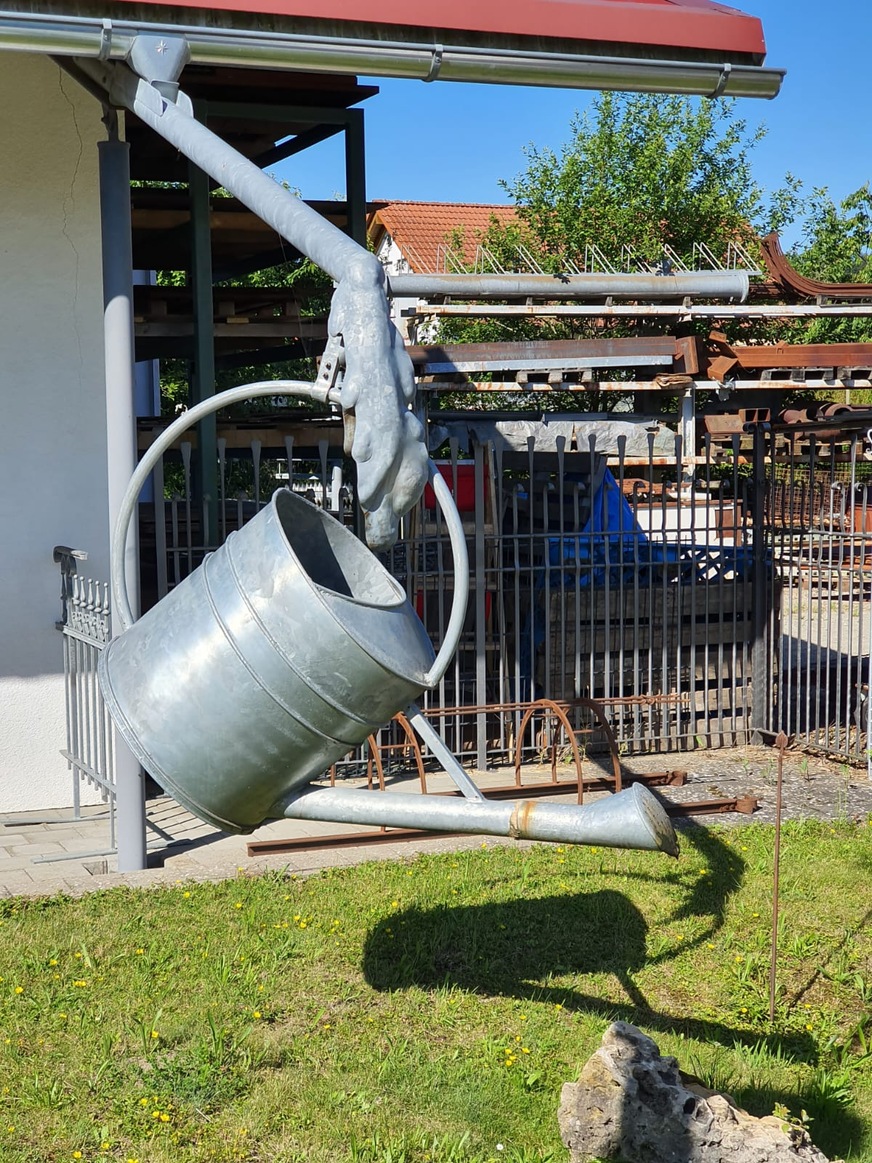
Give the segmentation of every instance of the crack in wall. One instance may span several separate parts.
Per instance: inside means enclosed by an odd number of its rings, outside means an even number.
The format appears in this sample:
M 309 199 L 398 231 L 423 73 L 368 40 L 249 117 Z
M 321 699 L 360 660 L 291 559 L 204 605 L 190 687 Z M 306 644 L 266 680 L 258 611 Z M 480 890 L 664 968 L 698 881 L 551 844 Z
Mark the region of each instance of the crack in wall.
M 59 90 L 63 98 L 69 106 L 78 143 L 78 152 L 68 190 L 64 194 L 62 205 L 62 233 L 74 255 L 74 290 L 72 308 L 73 329 L 76 337 L 80 384 L 83 378 L 84 364 L 82 341 L 78 319 L 81 257 L 70 230 L 70 222 L 76 211 L 75 187 L 79 174 L 84 152 L 84 141 L 78 122 L 75 104 L 64 88 L 64 73 L 58 67 L 58 76 Z

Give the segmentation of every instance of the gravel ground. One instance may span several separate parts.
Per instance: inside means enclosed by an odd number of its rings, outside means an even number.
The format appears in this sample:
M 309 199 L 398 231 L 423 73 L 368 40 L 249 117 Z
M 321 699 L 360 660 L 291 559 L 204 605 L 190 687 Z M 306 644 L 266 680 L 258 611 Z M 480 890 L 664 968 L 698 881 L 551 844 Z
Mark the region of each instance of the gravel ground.
M 623 764 L 628 771 L 683 770 L 687 771 L 687 782 L 683 788 L 663 788 L 663 794 L 677 802 L 751 795 L 760 802 L 752 816 L 737 813 L 700 817 L 700 822 L 709 821 L 730 824 L 742 824 L 750 821 L 771 823 L 775 820 L 776 791 L 779 753 L 775 749 L 761 746 L 630 758 Z M 865 770 L 789 749 L 784 752 L 782 804 L 782 819 L 872 819 L 872 785 Z

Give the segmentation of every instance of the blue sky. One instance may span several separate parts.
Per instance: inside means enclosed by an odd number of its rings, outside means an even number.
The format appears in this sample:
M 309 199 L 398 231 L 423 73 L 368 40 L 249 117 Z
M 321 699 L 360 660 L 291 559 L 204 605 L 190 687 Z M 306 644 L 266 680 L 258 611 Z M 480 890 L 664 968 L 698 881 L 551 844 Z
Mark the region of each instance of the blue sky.
M 374 79 L 382 91 L 366 103 L 368 194 L 371 198 L 485 202 L 507 202 L 498 179 L 514 177 L 524 166 L 523 149 L 530 143 L 557 148 L 566 140 L 571 116 L 588 105 L 594 94 L 580 91 Z M 734 6 L 762 18 L 767 44 L 767 65 L 788 69 L 780 95 L 772 101 L 742 99 L 739 110 L 751 126 L 766 124 L 768 135 L 755 151 L 755 174 L 764 188 L 775 189 L 789 170 L 808 186 L 825 185 L 839 199 L 872 179 L 872 100 L 869 96 L 868 73 L 872 42 L 872 0 L 734 0 Z M 344 195 L 342 147 L 336 139 L 276 167 L 277 174 L 310 198 L 329 198 Z

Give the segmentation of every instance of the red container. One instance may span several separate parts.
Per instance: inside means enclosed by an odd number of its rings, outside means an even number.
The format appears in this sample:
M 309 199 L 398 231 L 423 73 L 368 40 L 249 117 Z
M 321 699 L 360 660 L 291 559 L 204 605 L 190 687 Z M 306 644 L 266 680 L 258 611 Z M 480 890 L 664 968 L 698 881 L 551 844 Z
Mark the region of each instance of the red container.
M 456 485 L 455 481 L 455 472 L 450 461 L 435 461 L 440 474 L 447 482 L 452 493 L 459 512 L 475 512 L 475 466 L 474 461 L 458 461 L 456 465 Z M 436 509 L 436 498 L 432 488 L 429 484 L 425 487 L 424 496 L 425 507 L 429 510 Z

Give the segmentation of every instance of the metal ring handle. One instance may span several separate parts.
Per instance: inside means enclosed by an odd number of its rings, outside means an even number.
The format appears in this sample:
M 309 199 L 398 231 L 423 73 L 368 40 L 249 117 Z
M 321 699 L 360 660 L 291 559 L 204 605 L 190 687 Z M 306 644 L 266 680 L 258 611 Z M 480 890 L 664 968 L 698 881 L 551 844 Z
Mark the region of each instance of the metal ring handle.
M 431 485 L 447 526 L 452 551 L 454 575 L 454 590 L 451 613 L 443 642 L 432 667 L 425 677 L 426 686 L 434 688 L 444 675 L 456 651 L 465 620 L 468 601 L 470 576 L 468 554 L 462 522 L 451 490 L 434 462 L 430 460 L 428 465 Z
M 153 468 L 166 449 L 193 424 L 223 407 L 250 399 L 279 394 L 290 394 L 324 403 L 339 403 L 337 389 L 321 387 L 308 381 L 279 381 L 251 383 L 227 390 L 195 405 L 170 424 L 148 449 L 131 477 L 120 506 L 111 542 L 111 573 L 113 609 L 123 629 L 128 629 L 136 620 L 129 603 L 126 573 L 126 548 L 132 516 L 141 490 Z
M 126 547 L 133 513 L 141 490 L 156 463 L 170 445 L 193 424 L 223 407 L 250 399 L 279 394 L 290 394 L 324 403 L 339 403 L 338 390 L 303 381 L 269 381 L 243 385 L 220 393 L 192 407 L 170 424 L 148 449 L 133 474 L 123 497 L 113 533 L 111 548 L 111 577 L 114 612 L 124 630 L 136 622 L 128 598 L 126 571 Z M 469 562 L 463 526 L 451 491 L 432 459 L 428 465 L 430 481 L 447 526 L 453 558 L 455 581 L 453 602 L 445 637 L 433 665 L 425 677 L 425 685 L 432 688 L 441 680 L 457 648 L 466 614 L 469 590 Z

